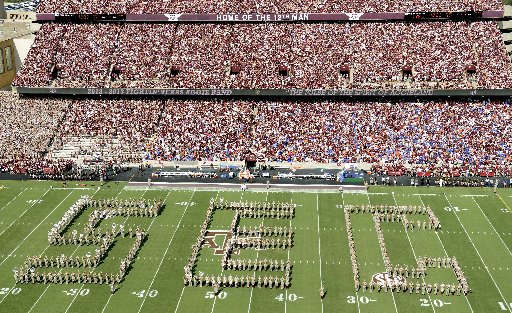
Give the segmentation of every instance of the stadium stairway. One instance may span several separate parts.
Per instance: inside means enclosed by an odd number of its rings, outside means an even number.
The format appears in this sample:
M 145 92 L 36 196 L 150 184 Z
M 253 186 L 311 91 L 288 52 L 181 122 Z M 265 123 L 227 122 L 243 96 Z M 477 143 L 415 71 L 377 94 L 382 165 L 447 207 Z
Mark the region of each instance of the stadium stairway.
M 53 144 L 48 155 L 49 158 L 54 159 L 70 159 L 77 160 L 77 164 L 81 164 L 84 160 L 89 159 L 100 158 L 104 160 L 121 159 L 125 156 L 132 155 L 132 153 L 127 145 L 117 138 L 90 137 L 90 136 L 79 136 L 75 137 L 67 137 L 61 147 L 57 144 Z M 140 157 L 142 160 L 142 151 Z
M 512 6 L 510 5 L 506 5 L 505 7 L 504 20 L 499 22 L 499 26 L 502 33 L 503 39 L 506 46 L 507 51 L 511 61 L 512 63 Z
M 90 151 L 93 145 L 93 139 L 89 137 L 72 137 L 68 138 L 66 143 L 62 145 L 62 147 L 57 148 L 54 146 L 52 147 L 48 156 L 53 159 L 74 159 L 80 155 L 81 155 L 81 151 Z
M 5 38 L 22 38 L 33 35 L 37 28 L 32 26 L 30 22 L 23 21 L 9 20 L 0 20 L 0 39 L 2 40 Z

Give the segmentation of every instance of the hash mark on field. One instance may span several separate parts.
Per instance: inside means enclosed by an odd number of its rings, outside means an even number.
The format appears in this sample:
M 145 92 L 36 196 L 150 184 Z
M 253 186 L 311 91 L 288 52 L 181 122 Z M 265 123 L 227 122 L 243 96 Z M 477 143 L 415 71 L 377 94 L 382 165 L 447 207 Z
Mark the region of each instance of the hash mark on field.
M 414 258 L 417 259 L 417 255 L 415 251 L 414 247 L 412 243 L 408 232 L 406 231 L 405 231 L 408 241 L 413 253 Z M 431 307 L 434 313 L 436 312 L 434 305 L 431 298 L 430 294 L 426 294 L 428 295 L 428 299 L 431 305 Z M 395 203 L 395 205 L 399 205 L 398 204 L 394 195 L 393 194 L 393 199 Z M 422 277 L 423 284 L 425 284 L 425 279 L 426 278 Z M 393 299 L 394 301 L 394 298 Z
M 505 248 L 509 253 L 511 256 L 512 254 L 512 253 L 499 234 L 495 228 L 487 217 L 484 212 L 481 208 L 477 201 L 473 198 L 473 199 L 477 206 L 484 216 L 485 218 L 491 226 L 496 234 L 497 234 L 500 240 L 503 244 Z M 483 233 L 486 234 L 486 232 Z
M 37 228 L 59 207 L 73 192 L 72 192 L 62 200 L 43 220 L 28 234 L 12 252 L 0 263 L 0 266 L 4 264 L 7 259 L 16 251 Z M 44 197 L 51 189 L 50 187 L 43 195 L 41 198 L 45 198 Z M 31 205 L 33 206 L 35 203 Z M 7 296 L 4 297 L 4 298 L 5 299 Z
M 506 304 L 507 302 L 501 291 L 490 272 L 487 267 L 482 257 L 476 247 L 472 239 L 469 235 L 467 231 L 459 217 L 456 211 L 453 211 L 456 217 L 463 229 L 467 236 L 480 259 L 482 263 L 485 267 L 490 277 L 498 291 L 503 300 L 504 300 Z M 452 206 L 450 202 L 446 197 L 446 194 L 445 197 L 449 205 Z
M 150 288 L 152 287 L 155 280 L 156 276 L 160 270 L 160 268 L 165 259 L 165 258 L 173 240 L 179 227 L 177 227 L 176 227 L 170 241 L 165 250 L 164 254 L 162 255 L 162 259 L 159 264 L 154 276 L 149 285 L 148 291 L 152 289 Z M 178 223 L 178 226 L 180 225 L 187 210 L 193 197 L 196 192 L 195 188 L 191 195 L 189 201 L 185 207 L 185 209 L 182 214 Z M 139 313 L 144 305 L 148 296 L 149 292 L 147 293 L 146 293 L 139 308 Z M 170 189 L 165 198 L 164 202 L 164 204 L 168 197 L 171 192 Z M 103 308 L 104 312 L 105 308 Z

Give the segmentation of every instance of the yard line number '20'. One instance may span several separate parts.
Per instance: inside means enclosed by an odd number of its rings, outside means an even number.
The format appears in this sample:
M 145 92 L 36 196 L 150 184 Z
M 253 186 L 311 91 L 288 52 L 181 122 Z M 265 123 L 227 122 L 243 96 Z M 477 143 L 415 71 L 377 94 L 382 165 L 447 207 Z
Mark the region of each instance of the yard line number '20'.
M 206 292 L 205 297 L 207 299 L 214 299 L 215 297 L 222 300 L 227 298 L 227 292 L 219 292 L 216 296 L 214 292 L 208 291 L 210 292 Z
M 445 305 L 446 304 L 450 304 L 452 303 L 441 301 L 443 300 L 436 299 L 432 301 L 433 306 L 437 307 L 441 307 Z M 425 307 L 429 307 L 430 305 L 430 301 L 427 299 L 420 299 L 420 306 Z

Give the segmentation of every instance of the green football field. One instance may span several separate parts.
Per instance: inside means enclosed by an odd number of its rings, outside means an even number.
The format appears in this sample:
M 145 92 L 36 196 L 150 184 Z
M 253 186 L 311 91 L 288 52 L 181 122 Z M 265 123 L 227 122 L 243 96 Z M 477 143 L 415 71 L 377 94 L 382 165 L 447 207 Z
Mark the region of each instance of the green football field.
M 499 189 L 497 196 L 488 188 L 454 188 L 370 187 L 368 193 L 301 192 L 218 190 L 135 188 L 123 183 L 110 183 L 100 188 L 94 183 L 85 187 L 71 182 L 66 188 L 57 182 L 22 182 L 2 181 L 0 192 L 0 312 L 172 312 L 392 312 L 512 312 L 512 189 Z M 139 199 L 164 199 L 165 207 L 157 218 L 116 216 L 102 221 L 99 226 L 105 229 L 113 223 L 146 229 L 148 236 L 126 276 L 113 295 L 106 284 L 71 284 L 15 283 L 13 269 L 21 266 L 28 256 L 84 255 L 97 249 L 92 245 L 49 245 L 47 236 L 50 229 L 82 194 L 96 198 Z M 238 201 L 292 202 L 298 205 L 293 219 L 241 218 L 238 226 L 291 227 L 294 232 L 292 249 L 243 249 L 231 258 L 289 260 L 292 264 L 290 288 L 224 287 L 215 295 L 212 287 L 183 286 L 184 269 L 200 230 L 211 198 Z M 397 292 L 355 291 L 343 205 L 365 205 L 369 204 L 430 206 L 443 225 L 439 231 L 419 230 L 405 231 L 402 223 L 381 223 L 391 264 L 414 267 L 419 256 L 456 257 L 468 281 L 471 293 L 466 296 Z M 371 214 L 351 213 L 351 219 L 361 278 L 365 282 L 385 270 L 376 230 Z M 266 272 L 222 270 L 221 255 L 215 253 L 216 249 L 205 245 L 201 249 L 193 272 L 220 275 L 266 275 Z M 99 265 L 90 271 L 108 273 L 116 271 L 134 242 L 133 238 L 118 238 Z M 425 282 L 455 284 L 457 280 L 453 270 L 446 268 L 427 268 Z M 233 210 L 216 210 L 208 230 L 227 231 L 235 214 Z M 88 207 L 65 231 L 81 230 L 93 209 Z M 42 269 L 38 271 L 78 271 L 78 268 Z M 225 236 L 217 235 L 213 242 L 222 247 Z M 322 283 L 326 292 L 324 299 L 320 299 L 319 290 Z M 424 279 L 408 278 L 411 283 L 422 283 Z M 414 220 L 420 220 L 426 216 L 418 215 Z

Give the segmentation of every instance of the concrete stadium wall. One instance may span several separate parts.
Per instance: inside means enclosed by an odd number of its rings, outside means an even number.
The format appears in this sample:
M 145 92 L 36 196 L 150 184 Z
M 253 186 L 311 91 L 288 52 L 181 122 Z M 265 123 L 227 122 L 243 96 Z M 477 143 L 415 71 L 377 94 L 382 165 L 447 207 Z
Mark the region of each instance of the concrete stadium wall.
M 30 38 L 26 38 L 14 39 L 15 53 L 16 67 L 16 71 L 18 71 L 26 58 L 28 54 L 30 48 L 34 41 L 35 37 L 33 34 Z
M 512 5 L 505 5 L 504 8 L 504 17 L 512 17 Z
M 501 21 L 503 22 L 499 22 L 500 26 L 500 28 L 506 30 L 511 30 L 512 32 L 512 21 Z

